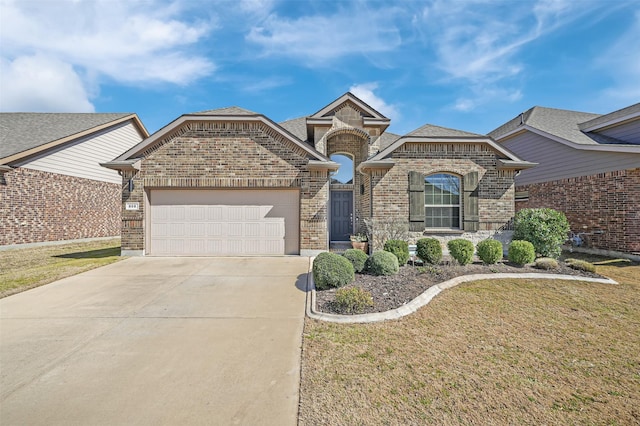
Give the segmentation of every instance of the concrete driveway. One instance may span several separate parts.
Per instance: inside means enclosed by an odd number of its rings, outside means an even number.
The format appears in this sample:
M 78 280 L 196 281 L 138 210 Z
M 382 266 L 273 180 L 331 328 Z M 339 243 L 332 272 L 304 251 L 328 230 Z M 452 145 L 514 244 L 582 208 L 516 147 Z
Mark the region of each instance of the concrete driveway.
M 127 424 L 216 425 L 295 425 L 297 416 L 301 338 L 303 328 L 306 280 L 309 258 L 299 257 L 246 258 L 130 258 L 129 259 L 0 300 L 0 425 L 123 425 Z

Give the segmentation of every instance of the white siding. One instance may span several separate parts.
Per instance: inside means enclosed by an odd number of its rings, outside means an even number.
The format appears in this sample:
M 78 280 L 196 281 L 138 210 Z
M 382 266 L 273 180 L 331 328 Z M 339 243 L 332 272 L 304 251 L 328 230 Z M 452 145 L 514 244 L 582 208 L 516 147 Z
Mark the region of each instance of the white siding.
M 631 122 L 620 125 L 603 130 L 595 132 L 596 133 L 619 139 L 626 142 L 636 144 L 640 144 L 640 120 L 636 120 Z
M 506 141 L 502 145 L 513 152 L 519 157 L 528 161 L 539 163 L 536 167 L 521 172 L 516 178 L 516 184 L 521 185 L 596 174 L 610 171 L 640 168 L 640 154 L 603 152 L 604 151 L 587 151 L 575 149 L 533 133 L 527 132 Z
M 121 183 L 121 178 L 115 170 L 103 168 L 98 164 L 110 161 L 140 142 L 142 138 L 133 123 L 129 121 L 83 138 L 77 141 L 54 150 L 20 164 L 21 167 L 59 174 L 113 183 Z

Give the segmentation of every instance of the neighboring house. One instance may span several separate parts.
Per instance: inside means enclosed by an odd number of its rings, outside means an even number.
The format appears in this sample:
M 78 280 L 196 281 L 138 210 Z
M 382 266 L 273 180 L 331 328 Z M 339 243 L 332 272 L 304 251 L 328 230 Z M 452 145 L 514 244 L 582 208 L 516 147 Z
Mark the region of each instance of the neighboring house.
M 136 114 L 68 113 L 0 113 L 0 246 L 28 243 L 69 240 L 86 238 L 116 236 L 120 235 L 121 217 L 121 178 L 117 172 L 100 167 L 99 163 L 110 159 L 149 136 Z
M 311 255 L 330 249 L 332 244 L 348 241 L 350 234 L 364 230 L 366 220 L 376 230 L 399 223 L 410 228 L 412 242 L 425 235 L 445 238 L 462 237 L 478 240 L 501 232 L 514 215 L 514 176 L 518 171 L 532 166 L 485 136 L 429 125 L 403 136 L 386 133 L 390 120 L 351 93 L 346 93 L 314 114 L 278 124 L 261 114 L 234 107 L 183 115 L 119 157 L 103 165 L 121 171 L 123 178 L 122 254 L 135 255 L 231 255 L 268 254 Z
M 488 134 L 502 145 L 522 158 L 539 163 L 534 169 L 522 171 L 516 178 L 516 207 L 548 207 L 563 211 L 567 215 L 573 232 L 579 235 L 583 243 L 593 248 L 631 253 L 640 253 L 640 103 L 603 115 L 548 108 L 534 107 Z

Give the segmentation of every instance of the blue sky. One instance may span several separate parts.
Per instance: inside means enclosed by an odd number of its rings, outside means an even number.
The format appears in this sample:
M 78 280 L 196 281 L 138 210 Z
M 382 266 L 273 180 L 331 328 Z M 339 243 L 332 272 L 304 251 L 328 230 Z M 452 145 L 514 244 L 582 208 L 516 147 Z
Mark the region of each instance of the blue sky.
M 533 105 L 600 113 L 606 113 L 640 101 L 640 1 L 610 0 L 472 1 L 313 1 L 239 0 L 232 1 L 82 0 L 0 0 L 0 111 L 67 112 L 137 112 L 151 133 L 185 113 L 236 105 L 281 121 L 313 113 L 349 90 L 393 120 L 389 131 L 404 134 L 427 123 L 485 134 Z

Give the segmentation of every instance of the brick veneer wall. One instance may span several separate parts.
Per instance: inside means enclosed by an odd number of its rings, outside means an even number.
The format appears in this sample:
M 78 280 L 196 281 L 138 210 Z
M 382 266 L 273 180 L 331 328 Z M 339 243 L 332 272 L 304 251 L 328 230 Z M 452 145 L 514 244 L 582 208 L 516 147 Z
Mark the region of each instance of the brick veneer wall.
M 522 186 L 517 186 L 517 191 L 529 191 L 529 200 L 516 202 L 516 209 L 547 207 L 562 211 L 566 214 L 573 232 L 585 232 L 590 247 L 601 249 L 628 252 L 640 252 L 640 168 L 629 170 L 623 170 Z
M 121 210 L 120 198 L 121 190 L 120 185 L 24 168 L 18 168 L 0 176 L 0 245 L 5 245 L 87 238 L 120 236 Z
M 373 185 L 373 218 L 384 219 L 396 218 L 408 221 L 409 210 L 408 175 L 410 171 L 417 171 L 426 175 L 434 173 L 445 172 L 457 174 L 461 177 L 470 172 L 477 171 L 479 178 L 479 234 L 485 238 L 501 232 L 503 227 L 513 218 L 515 212 L 514 203 L 514 170 L 497 170 L 496 165 L 496 154 L 483 144 L 455 144 L 433 143 L 428 144 L 406 143 L 393 153 L 394 166 L 387 171 L 381 170 L 372 171 L 370 184 Z M 410 233 L 412 242 L 422 237 L 423 233 Z M 453 237 L 436 234 L 428 236 L 438 237 L 444 241 Z M 464 235 L 465 238 L 474 239 L 472 235 Z M 369 184 L 367 179 L 367 189 Z
M 189 122 L 147 152 L 140 171 L 136 173 L 124 173 L 122 245 L 124 250 L 143 250 L 145 246 L 145 192 L 154 188 L 215 189 L 244 188 L 300 188 L 300 250 L 326 250 L 328 246 L 326 219 L 326 205 L 328 198 L 328 171 L 311 171 L 308 167 L 309 154 L 291 142 L 280 138 L 262 123 L 250 122 L 216 122 Z M 136 201 L 140 203 L 140 211 L 125 211 L 124 206 L 127 201 Z M 126 185 L 133 177 L 134 189 L 130 194 Z

